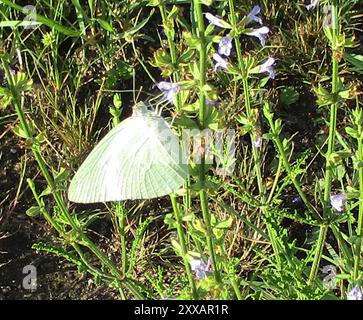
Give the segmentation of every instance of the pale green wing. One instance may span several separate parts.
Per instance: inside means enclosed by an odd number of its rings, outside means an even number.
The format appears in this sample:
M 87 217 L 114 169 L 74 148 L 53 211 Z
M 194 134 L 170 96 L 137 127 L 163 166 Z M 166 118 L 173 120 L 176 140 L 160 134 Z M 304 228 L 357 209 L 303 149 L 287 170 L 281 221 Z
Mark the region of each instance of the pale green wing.
M 177 190 L 185 181 L 187 177 L 187 166 L 176 136 L 170 129 L 162 118 L 158 116 L 149 117 L 141 116 L 135 116 L 126 120 L 114 128 L 103 138 L 86 159 L 77 172 L 71 182 L 68 193 L 69 201 L 84 203 L 115 201 L 130 199 L 146 199 L 163 196 Z

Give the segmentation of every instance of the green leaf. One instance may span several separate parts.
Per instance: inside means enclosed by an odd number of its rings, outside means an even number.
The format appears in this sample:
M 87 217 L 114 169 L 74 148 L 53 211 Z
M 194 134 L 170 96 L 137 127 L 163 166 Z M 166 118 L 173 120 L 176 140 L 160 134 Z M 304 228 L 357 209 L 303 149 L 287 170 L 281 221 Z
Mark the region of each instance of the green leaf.
M 353 138 L 358 139 L 359 137 L 359 136 L 358 132 L 354 129 L 350 127 L 346 127 L 348 128 L 345 128 L 346 133 L 353 137 Z
M 333 104 L 335 101 L 334 95 L 332 95 L 329 91 L 322 87 L 318 87 L 313 89 L 315 92 L 318 98 L 318 102 L 317 100 L 319 107 L 320 107 Z
M 189 49 L 188 50 L 184 52 L 181 56 L 178 57 L 178 64 L 186 64 L 190 62 L 190 61 L 193 57 L 195 52 L 193 50 Z
M 65 248 L 57 247 L 50 245 L 49 244 L 40 242 L 41 243 L 36 243 L 32 245 L 32 249 L 38 250 L 39 251 L 43 251 L 54 254 L 54 255 L 65 258 L 67 260 L 77 265 L 79 271 L 81 272 L 87 270 L 87 266 L 79 259 L 71 253 L 66 250 Z
M 40 215 L 41 215 L 41 209 L 37 206 L 34 206 L 30 207 L 30 208 L 26 210 L 26 215 L 28 215 L 30 217 L 36 217 Z
M 159 6 L 162 2 L 162 0 L 150 0 L 147 4 L 147 6 Z
M 188 214 L 188 215 L 183 216 L 182 221 L 189 222 L 193 220 L 194 216 L 192 214 Z
M 173 229 L 176 228 L 176 222 L 174 218 L 172 213 L 169 213 L 165 215 L 164 222 L 169 228 L 169 229 Z
M 174 5 L 168 15 L 167 20 L 174 20 L 176 16 L 177 17 L 178 15 L 180 10 L 179 7 L 178 7 Z
M 199 48 L 200 44 L 200 39 L 195 36 L 191 35 L 193 34 L 189 32 L 184 32 L 183 35 L 183 37 L 187 44 L 189 48 L 193 49 L 198 48 Z
M 28 139 L 29 138 L 26 132 L 21 126 L 20 124 L 16 126 L 13 130 L 14 134 L 24 139 Z
M 45 188 L 39 196 L 41 198 L 48 195 L 52 193 L 51 189 L 48 187 L 46 188 Z
M 231 227 L 233 222 L 233 221 L 232 217 L 229 217 L 228 219 L 218 223 L 214 226 L 214 228 L 219 229 L 227 229 Z
M 122 106 L 122 102 L 121 98 L 119 94 L 115 94 L 113 98 L 113 104 L 116 109 L 120 109 Z
M 98 18 L 97 21 L 103 29 L 109 32 L 113 33 L 114 31 L 113 27 L 112 26 L 108 21 L 101 19 Z
M 177 241 L 173 239 L 172 241 L 171 239 L 171 243 L 175 251 L 178 256 L 182 256 L 182 250 L 180 245 Z
M 125 32 L 120 35 L 121 38 L 126 38 L 135 34 L 145 26 L 153 14 L 154 11 L 152 11 L 148 17 L 143 20 L 139 23 L 129 29 Z M 154 10 L 153 8 L 152 10 Z
M 206 118 L 205 123 L 206 127 L 211 128 L 209 129 L 215 130 L 219 129 L 220 125 L 220 115 L 219 111 L 215 108 L 214 107 L 210 107 L 209 109 L 209 113 Z
M 283 88 L 280 93 L 280 100 L 283 105 L 288 106 L 289 106 L 295 103 L 299 100 L 300 94 L 292 87 L 285 87 L 287 88 Z
M 352 70 L 358 73 L 363 74 L 363 55 L 345 53 L 344 55 L 344 59 L 352 65 L 353 65 L 354 69 L 353 67 Z
M 63 184 L 64 182 L 68 180 L 69 175 L 69 171 L 64 168 L 61 168 L 60 170 L 55 177 L 54 181 L 55 181 L 57 185 L 59 184 Z
M 200 0 L 201 3 L 207 6 L 210 6 L 213 2 L 213 0 Z

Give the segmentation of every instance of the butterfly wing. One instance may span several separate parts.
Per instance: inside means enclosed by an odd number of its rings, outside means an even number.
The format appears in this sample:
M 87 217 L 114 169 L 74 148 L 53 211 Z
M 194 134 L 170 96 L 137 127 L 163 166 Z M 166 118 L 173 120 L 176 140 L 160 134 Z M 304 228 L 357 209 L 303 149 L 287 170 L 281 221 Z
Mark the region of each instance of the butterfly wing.
M 127 119 L 113 129 L 103 138 L 86 159 L 77 172 L 71 182 L 68 193 L 68 197 L 70 201 L 81 203 L 89 203 L 126 200 L 127 199 L 148 199 L 165 195 L 177 190 L 183 184 L 187 177 L 187 167 L 185 158 L 181 151 L 177 137 L 166 124 L 165 120 L 158 116 L 150 117 L 139 116 Z

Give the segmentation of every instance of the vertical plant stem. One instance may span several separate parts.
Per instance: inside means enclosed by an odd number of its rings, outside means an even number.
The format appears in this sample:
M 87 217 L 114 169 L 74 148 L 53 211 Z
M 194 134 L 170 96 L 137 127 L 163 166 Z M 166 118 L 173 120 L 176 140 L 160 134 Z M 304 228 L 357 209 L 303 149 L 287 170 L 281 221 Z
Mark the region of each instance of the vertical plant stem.
M 125 221 L 126 218 L 125 209 L 122 203 L 117 203 L 116 208 L 117 217 L 119 226 L 120 239 L 121 247 L 122 270 L 122 274 L 126 274 L 127 270 L 127 250 L 126 243 L 125 226 L 126 228 Z
M 245 100 L 245 104 L 247 117 L 251 117 L 251 106 L 249 90 L 248 77 L 245 67 L 241 50 L 241 45 L 239 40 L 238 35 L 234 35 L 234 40 L 240 72 L 242 73 L 242 79 L 243 91 Z M 262 164 L 260 159 L 260 155 L 258 150 L 252 146 L 252 154 L 254 162 L 254 166 L 260 198 L 262 203 L 265 203 L 266 199 L 266 190 L 263 182 L 262 171 L 261 172 Z M 279 251 L 275 232 L 269 223 L 267 223 L 267 228 L 272 247 L 275 255 L 278 266 L 280 267 L 281 264 Z M 233 0 L 229 0 L 230 16 L 231 23 L 234 29 L 236 25 L 236 17 Z M 268 212 L 263 208 L 261 208 L 262 213 L 265 218 Z M 254 134 L 250 131 L 250 137 L 252 143 L 254 140 Z
M 316 219 L 320 221 L 321 220 L 320 216 L 316 213 L 315 209 L 311 204 L 307 198 L 295 176 L 291 167 L 285 151 L 284 147 L 276 130 L 273 120 L 269 120 L 270 124 L 270 126 L 274 135 L 273 139 L 277 149 L 279 156 L 280 156 L 285 169 L 291 180 L 301 199 L 307 208 L 310 212 Z
M 323 203 L 323 219 L 327 220 L 329 218 L 330 210 L 329 203 L 333 174 L 333 170 L 330 157 L 334 151 L 335 143 L 336 129 L 338 102 L 335 101 L 330 108 L 330 116 L 329 131 L 328 150 L 326 156 L 326 164 Z M 338 82 L 339 62 L 337 56 L 337 51 L 336 44 L 339 31 L 339 22 L 337 2 L 334 0 L 331 6 L 332 22 L 332 94 L 336 96 L 338 88 Z M 327 232 L 329 228 L 328 224 L 320 227 L 319 237 L 315 253 L 313 264 L 310 272 L 308 284 L 310 284 L 315 280 L 319 267 Z
M 238 300 L 242 300 L 243 299 L 237 282 L 234 276 L 230 278 L 231 283 Z
M 210 216 L 209 212 L 208 211 L 208 204 L 207 193 L 204 191 L 200 191 L 200 197 L 202 213 L 204 222 L 205 222 L 207 230 L 207 243 L 208 251 L 212 261 L 214 274 L 215 278 L 217 282 L 221 282 L 221 279 L 218 267 L 217 265 L 215 252 L 214 248 L 213 233 L 211 225 Z
M 359 165 L 358 173 L 359 171 L 359 191 L 360 189 L 359 204 L 358 222 L 357 231 L 357 238 L 356 251 L 354 257 L 354 262 L 353 281 L 357 281 L 359 277 L 359 271 L 361 259 L 362 246 L 363 226 L 363 167 Z M 358 162 L 361 163 L 363 162 L 363 140 L 362 136 L 363 132 L 362 128 L 361 117 L 360 117 L 358 125 Z
M 190 268 L 190 264 L 187 258 L 187 246 L 184 232 L 183 227 L 183 223 L 178 205 L 175 196 L 171 195 L 171 199 L 174 213 L 177 223 L 177 227 L 178 237 L 181 245 L 184 264 L 185 270 L 186 270 L 190 288 L 194 299 L 198 299 L 198 295 L 196 287 L 192 273 Z M 173 37 L 169 31 L 169 26 L 165 7 L 165 3 L 159 5 L 159 8 L 162 19 L 165 34 L 166 34 L 170 52 L 171 61 L 173 68 L 173 80 L 176 84 L 179 80 L 179 75 L 176 71 L 178 70 L 176 49 Z M 189 192 L 190 179 L 189 177 L 186 183 L 187 194 L 184 200 L 187 209 L 191 208 Z M 177 94 L 175 107 L 180 112 L 182 103 L 180 94 Z
M 183 228 L 183 224 L 182 219 L 176 198 L 174 195 L 170 195 L 171 200 L 174 213 L 177 222 L 176 227 L 177 225 L 177 230 L 179 241 L 181 248 L 181 252 L 184 263 L 184 265 L 189 283 L 190 288 L 194 299 L 198 299 L 198 295 L 196 287 L 193 276 L 191 270 L 187 255 L 187 249 Z
M 207 54 L 205 36 L 205 27 L 201 3 L 200 0 L 193 0 L 193 7 L 195 11 L 195 16 L 197 23 L 197 34 L 199 41 L 199 72 L 200 76 L 199 81 L 199 121 L 201 129 L 205 129 L 206 99 L 204 91 L 204 87 L 206 84 L 207 58 Z M 220 283 L 221 279 L 216 259 L 213 235 L 208 207 L 208 196 L 205 187 L 205 153 L 203 153 L 201 157 L 201 162 L 199 172 L 199 178 L 202 188 L 199 193 L 203 217 L 205 223 L 207 228 L 207 244 L 210 257 L 211 257 L 214 271 L 214 275 L 217 282 Z

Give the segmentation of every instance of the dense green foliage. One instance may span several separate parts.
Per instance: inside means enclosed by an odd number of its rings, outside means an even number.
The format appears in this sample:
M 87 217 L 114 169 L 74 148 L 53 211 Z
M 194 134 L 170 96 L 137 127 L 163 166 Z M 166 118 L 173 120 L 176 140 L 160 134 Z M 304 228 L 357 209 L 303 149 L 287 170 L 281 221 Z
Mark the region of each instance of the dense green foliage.
M 121 1 L 39 0 L 33 8 L 24 3 L 0 0 L 0 111 L 1 139 L 10 135 L 12 144 L 22 147 L 17 159 L 22 168 L 16 172 L 19 182 L 16 191 L 4 191 L 0 214 L 0 224 L 11 221 L 7 212 L 9 194 L 27 206 L 28 219 L 47 226 L 55 234 L 52 241 L 34 243 L 33 248 L 72 263 L 79 272 L 92 276 L 97 284 L 104 283 L 117 291 L 121 299 L 165 298 L 186 299 L 346 299 L 353 288 L 363 288 L 363 122 L 362 99 L 363 49 L 361 32 L 363 5 L 359 0 L 320 0 L 312 7 L 302 1 L 183 0 L 127 0 Z M 182 188 L 163 198 L 89 205 L 78 205 L 67 200 L 67 190 L 73 175 L 99 140 L 132 113 L 132 107 L 140 101 L 146 101 L 151 109 L 157 110 L 182 139 L 183 132 L 197 132 L 188 164 L 189 174 Z M 99 235 L 94 231 L 99 221 L 110 221 L 108 235 Z M 222 143 L 208 141 L 203 131 L 222 138 Z M 11 190 L 15 185 L 4 178 L 4 190 Z M 0 143 L 0 161 L 8 145 Z M 109 236 L 109 248 L 102 240 Z

